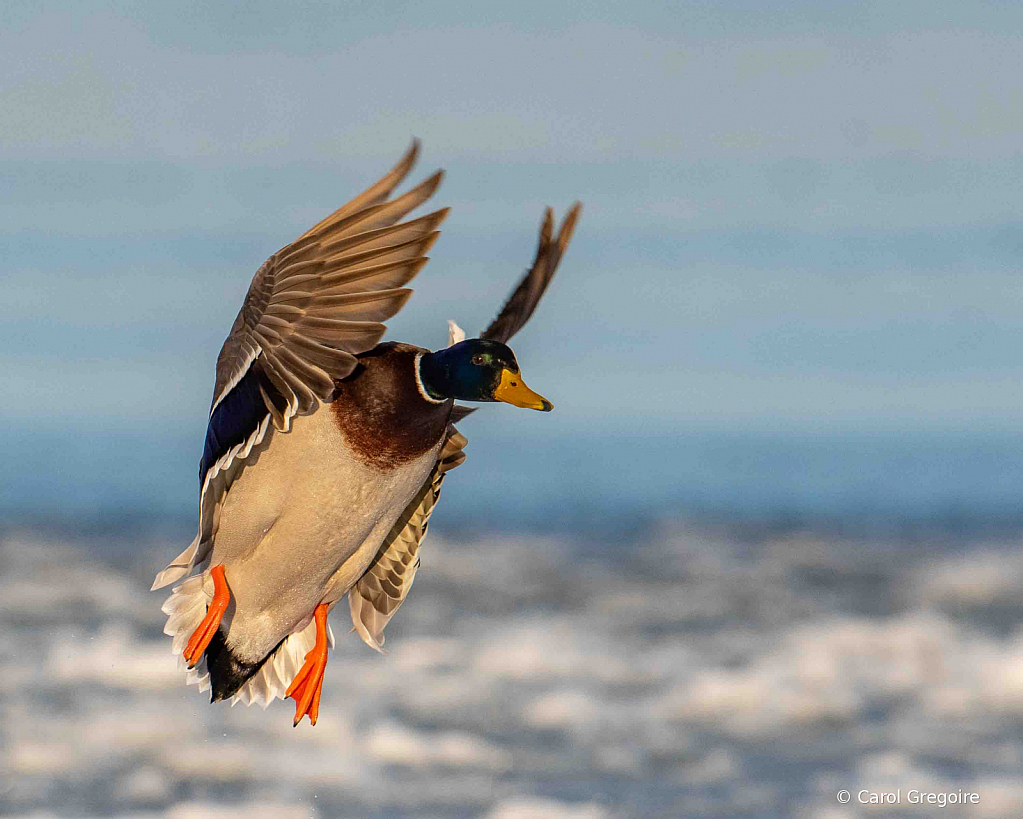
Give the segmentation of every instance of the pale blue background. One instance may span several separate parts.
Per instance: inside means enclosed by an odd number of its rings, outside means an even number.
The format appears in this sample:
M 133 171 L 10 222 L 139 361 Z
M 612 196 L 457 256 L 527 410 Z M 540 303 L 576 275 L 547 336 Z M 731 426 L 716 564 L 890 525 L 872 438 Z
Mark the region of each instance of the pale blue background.
M 419 175 L 444 166 L 449 174 L 435 201 L 454 208 L 408 308 L 393 321 L 390 337 L 438 347 L 450 316 L 471 332 L 485 326 L 530 258 L 542 206 L 585 202 L 583 219 L 559 277 L 515 347 L 530 383 L 558 406 L 549 417 L 491 407 L 463 425 L 472 440 L 461 513 L 594 505 L 609 515 L 624 495 L 630 508 L 885 506 L 926 510 L 951 505 L 1012 511 L 1022 486 L 1016 432 L 1023 413 L 1023 322 L 1022 11 L 1012 3 L 873 3 L 477 4 L 251 4 L 5 3 L 0 11 L 0 345 L 4 509 L 37 511 L 158 510 L 190 515 L 215 357 L 252 274 L 263 259 L 388 168 L 415 134 L 425 143 Z

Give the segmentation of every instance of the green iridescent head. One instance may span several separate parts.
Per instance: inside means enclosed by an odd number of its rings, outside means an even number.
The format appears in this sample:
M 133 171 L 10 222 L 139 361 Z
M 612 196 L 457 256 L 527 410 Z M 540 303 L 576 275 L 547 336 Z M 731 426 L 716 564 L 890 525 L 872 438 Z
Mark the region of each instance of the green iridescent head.
M 521 378 L 519 366 L 510 348 L 500 342 L 482 339 L 469 339 L 433 353 L 423 354 L 420 360 L 419 374 L 426 392 L 435 399 L 454 399 L 485 402 L 502 401 L 515 406 L 545 411 L 553 409 L 551 402 L 529 389 Z

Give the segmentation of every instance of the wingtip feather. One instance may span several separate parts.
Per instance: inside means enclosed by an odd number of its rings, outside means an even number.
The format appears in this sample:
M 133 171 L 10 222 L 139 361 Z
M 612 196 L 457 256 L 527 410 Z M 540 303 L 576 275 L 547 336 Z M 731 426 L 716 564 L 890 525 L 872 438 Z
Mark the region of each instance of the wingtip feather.
M 416 162 L 420 151 L 420 142 L 414 136 L 410 146 L 391 170 L 350 201 L 305 232 L 296 242 L 324 233 L 338 223 L 352 214 L 366 207 L 370 207 L 381 199 L 386 199 L 408 174 Z
M 444 169 L 439 169 L 413 190 L 423 192 L 424 198 L 428 198 L 433 195 L 444 179 L 445 173 Z
M 571 239 L 577 222 L 582 210 L 582 202 L 576 201 L 570 209 L 563 220 L 559 228 L 556 242 L 560 250 L 564 251 Z

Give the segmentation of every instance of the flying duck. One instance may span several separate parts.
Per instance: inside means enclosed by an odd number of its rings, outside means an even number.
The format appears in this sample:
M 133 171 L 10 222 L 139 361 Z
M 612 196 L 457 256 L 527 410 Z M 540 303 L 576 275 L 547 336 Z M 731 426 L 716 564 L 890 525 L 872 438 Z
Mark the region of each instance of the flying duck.
M 449 347 L 436 351 L 398 342 L 380 343 L 385 321 L 399 311 L 413 292 L 405 287 L 423 267 L 449 209 L 402 221 L 433 194 L 442 179 L 442 170 L 401 196 L 391 196 L 416 161 L 419 146 L 416 140 L 396 166 L 373 185 L 272 256 L 258 270 L 218 358 L 212 403 L 199 473 L 199 530 L 192 544 L 155 577 L 154 590 L 180 581 L 163 606 L 173 650 L 187 671 L 187 681 L 211 692 L 211 700 L 267 704 L 279 697 L 296 700 L 295 726 L 306 716 L 316 725 L 328 648 L 334 645 L 327 612 L 347 594 L 354 629 L 369 646 L 382 652 L 384 628 L 407 596 L 420 562 L 419 551 L 446 472 L 462 463 L 467 440 L 453 425 L 474 410 L 454 400 L 505 403 L 546 412 L 553 404 L 527 387 L 508 341 L 529 319 L 552 278 L 582 209 L 576 202 L 555 233 L 550 207 L 544 215 L 535 259 L 495 320 L 478 338 L 470 339 L 449 321 Z

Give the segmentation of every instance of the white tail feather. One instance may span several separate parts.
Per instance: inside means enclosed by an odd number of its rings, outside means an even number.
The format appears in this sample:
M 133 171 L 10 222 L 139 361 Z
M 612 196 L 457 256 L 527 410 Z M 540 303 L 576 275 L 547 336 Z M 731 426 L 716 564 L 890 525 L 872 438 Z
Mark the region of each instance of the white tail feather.
M 193 542 L 164 569 L 157 575 L 150 589 L 154 590 L 165 587 L 187 575 L 191 569 L 198 548 L 200 537 L 197 535 Z
M 188 669 L 182 653 L 187 641 L 202 621 L 213 596 L 213 584 L 208 570 L 188 578 L 174 588 L 161 609 L 168 617 L 163 632 L 172 637 L 172 650 L 178 659 L 179 667 L 186 671 L 186 684 L 198 686 L 200 691 L 206 691 L 211 687 L 205 654 L 194 669 Z M 314 647 L 316 634 L 314 621 L 311 617 L 286 638 L 255 675 L 247 681 L 231 699 L 232 706 L 239 701 L 247 705 L 260 704 L 264 709 L 275 699 L 284 699 L 288 687 L 304 663 L 305 655 Z M 334 648 L 334 635 L 328 624 L 327 630 L 328 646 Z
M 183 654 L 184 648 L 191 635 L 202 621 L 213 595 L 212 581 L 207 582 L 208 572 L 203 572 L 189 578 L 174 588 L 162 607 L 162 611 L 169 615 L 163 632 L 172 637 L 172 652 L 177 656 L 179 668 L 186 670 L 186 684 L 197 684 L 201 692 L 207 690 L 211 685 L 204 655 L 194 669 L 188 669 Z
M 315 645 L 316 632 L 314 619 L 310 619 L 307 624 L 290 634 L 263 665 L 258 672 L 249 679 L 230 700 L 232 706 L 239 702 L 246 705 L 259 704 L 265 709 L 274 699 L 285 699 L 287 688 L 303 665 L 306 655 Z M 328 623 L 327 630 L 328 647 L 332 649 L 334 645 L 334 635 Z

